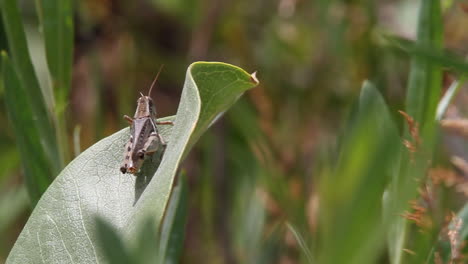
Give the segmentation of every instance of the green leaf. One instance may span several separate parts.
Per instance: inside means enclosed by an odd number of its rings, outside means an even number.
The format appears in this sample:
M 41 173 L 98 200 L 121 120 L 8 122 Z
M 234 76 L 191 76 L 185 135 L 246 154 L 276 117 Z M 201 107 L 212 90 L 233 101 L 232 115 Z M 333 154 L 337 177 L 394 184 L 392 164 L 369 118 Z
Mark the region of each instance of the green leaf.
M 179 183 L 173 190 L 164 219 L 161 230 L 160 252 L 161 262 L 159 263 L 174 264 L 179 263 L 180 254 L 184 243 L 185 231 L 185 227 L 187 215 L 187 186 L 185 182 L 185 172 L 179 175 Z
M 30 55 L 27 44 L 23 26 L 19 12 L 16 0 L 1 0 L 1 11 L 7 38 L 9 50 L 12 62 L 13 68 L 16 73 L 18 82 L 23 88 L 25 92 L 23 96 L 30 106 L 32 110 L 32 121 L 29 126 L 22 127 L 25 128 L 33 125 L 37 127 L 41 140 L 42 147 L 46 154 L 46 158 L 50 161 L 52 174 L 51 176 L 56 176 L 62 167 L 62 161 L 58 151 L 55 129 L 51 112 L 54 106 L 47 105 L 42 91 L 32 64 Z M 4 89 L 14 89 L 6 87 Z M 22 156 L 22 158 L 27 158 L 27 156 Z M 17 120 L 11 120 L 14 122 Z
M 3 77 L 5 92 L 5 101 L 9 117 L 12 123 L 13 130 L 15 134 L 20 156 L 22 157 L 21 161 L 24 169 L 24 175 L 27 188 L 31 200 L 34 206 L 41 196 L 46 190 L 52 181 L 53 177 L 52 165 L 48 159 L 43 144 L 41 144 L 43 139 L 35 121 L 34 109 L 27 98 L 27 91 L 19 81 L 11 63 L 5 53 L 2 53 Z
M 129 128 L 124 129 L 100 141 L 85 151 L 68 165 L 52 184 L 39 202 L 18 239 L 8 258 L 6 263 L 24 263 L 33 262 L 39 259 L 51 259 L 59 263 L 91 263 L 102 262 L 103 254 L 96 245 L 96 234 L 90 231 L 94 229 L 94 218 L 98 216 L 110 223 L 123 235 L 126 242 L 135 245 L 148 220 L 155 219 L 154 226 L 159 226 L 168 203 L 175 175 L 184 155 L 206 129 L 239 98 L 243 92 L 257 85 L 257 81 L 242 69 L 228 64 L 211 62 L 196 62 L 188 68 L 174 127 L 161 127 L 161 134 L 169 142 L 160 164 L 156 162 L 159 158 L 157 152 L 152 158 L 153 162 L 146 161 L 140 174 L 136 176 L 121 173 L 119 169 L 123 156 L 123 146 L 129 138 Z

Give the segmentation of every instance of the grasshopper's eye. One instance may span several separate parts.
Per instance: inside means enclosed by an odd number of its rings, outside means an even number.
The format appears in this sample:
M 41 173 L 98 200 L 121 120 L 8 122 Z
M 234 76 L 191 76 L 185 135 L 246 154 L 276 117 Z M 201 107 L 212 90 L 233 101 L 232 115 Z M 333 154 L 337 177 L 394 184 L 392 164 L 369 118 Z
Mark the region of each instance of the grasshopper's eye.
M 137 154 L 140 159 L 143 159 L 144 157 L 144 152 L 138 152 L 138 154 Z

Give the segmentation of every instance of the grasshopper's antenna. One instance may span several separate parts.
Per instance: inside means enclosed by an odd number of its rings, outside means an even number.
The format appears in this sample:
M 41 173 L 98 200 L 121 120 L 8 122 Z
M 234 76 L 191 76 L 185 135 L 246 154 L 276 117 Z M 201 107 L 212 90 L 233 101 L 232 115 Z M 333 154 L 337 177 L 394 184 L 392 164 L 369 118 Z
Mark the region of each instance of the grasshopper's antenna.
M 148 96 L 152 95 L 151 94 L 152 89 L 154 86 L 160 74 L 162 69 L 164 66 L 165 65 L 161 65 L 155 78 L 153 81 L 153 82 L 148 93 Z

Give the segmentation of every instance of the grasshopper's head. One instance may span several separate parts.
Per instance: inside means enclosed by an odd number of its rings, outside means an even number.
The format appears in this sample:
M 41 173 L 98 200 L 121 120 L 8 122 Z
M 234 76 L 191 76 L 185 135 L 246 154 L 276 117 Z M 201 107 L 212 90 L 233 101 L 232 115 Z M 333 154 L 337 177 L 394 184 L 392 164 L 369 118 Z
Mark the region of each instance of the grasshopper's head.
M 151 85 L 147 96 L 146 96 L 141 93 L 140 92 L 141 96 L 138 100 L 137 103 L 137 109 L 135 114 L 135 118 L 148 117 L 156 118 L 156 110 L 153 101 L 150 96 L 153 88 L 161 72 L 163 65 L 162 65 L 159 70 L 156 76 Z

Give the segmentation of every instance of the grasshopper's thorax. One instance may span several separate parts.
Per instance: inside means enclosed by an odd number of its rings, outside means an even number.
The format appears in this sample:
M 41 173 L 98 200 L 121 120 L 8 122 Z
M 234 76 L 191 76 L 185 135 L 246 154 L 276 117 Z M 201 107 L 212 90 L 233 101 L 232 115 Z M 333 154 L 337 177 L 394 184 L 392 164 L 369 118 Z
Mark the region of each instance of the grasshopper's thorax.
M 134 118 L 136 119 L 144 117 L 151 117 L 155 118 L 156 116 L 156 110 L 152 99 L 148 96 L 142 96 L 138 99 L 137 103 L 137 107 Z

